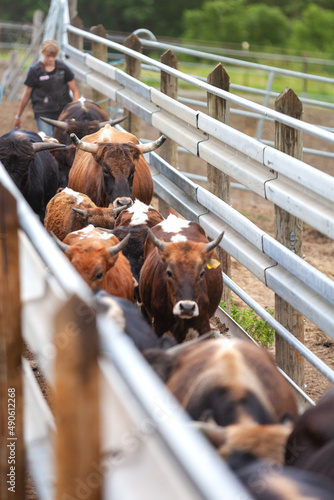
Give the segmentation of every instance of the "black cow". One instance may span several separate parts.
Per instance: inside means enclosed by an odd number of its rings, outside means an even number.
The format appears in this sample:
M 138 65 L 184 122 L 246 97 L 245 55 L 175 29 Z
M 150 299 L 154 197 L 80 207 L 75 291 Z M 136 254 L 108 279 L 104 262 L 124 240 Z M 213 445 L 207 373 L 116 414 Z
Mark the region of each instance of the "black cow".
M 0 160 L 6 169 L 11 178 L 23 195 L 35 213 L 39 216 L 41 221 L 44 221 L 46 206 L 49 201 L 55 194 L 58 188 L 59 180 L 59 174 L 58 165 L 56 161 L 48 150 L 56 148 L 63 148 L 64 146 L 60 144 L 41 142 L 41 137 L 36 133 L 31 131 L 19 129 L 14 129 L 0 137 Z

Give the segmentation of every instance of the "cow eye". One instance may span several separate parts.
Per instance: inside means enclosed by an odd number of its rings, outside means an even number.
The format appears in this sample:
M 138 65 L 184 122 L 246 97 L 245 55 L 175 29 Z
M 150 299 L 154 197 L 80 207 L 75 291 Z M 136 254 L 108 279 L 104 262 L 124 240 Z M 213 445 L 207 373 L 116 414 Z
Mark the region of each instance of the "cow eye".
M 206 270 L 202 270 L 200 273 L 199 278 L 202 279 L 204 277 L 205 271 Z
M 101 272 L 99 273 L 95 276 L 95 280 L 99 280 L 102 279 L 103 275 L 103 273 Z
M 171 278 L 173 276 L 172 272 L 168 269 L 166 271 L 167 277 Z

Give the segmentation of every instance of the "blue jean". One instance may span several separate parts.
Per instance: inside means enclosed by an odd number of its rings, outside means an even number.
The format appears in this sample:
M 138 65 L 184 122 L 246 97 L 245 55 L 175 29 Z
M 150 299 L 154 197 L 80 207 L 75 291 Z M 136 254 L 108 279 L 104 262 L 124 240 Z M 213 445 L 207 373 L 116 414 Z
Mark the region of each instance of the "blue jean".
M 44 122 L 38 117 L 36 118 L 36 122 L 38 129 L 38 130 L 43 132 L 48 136 L 53 137 L 53 126 Z

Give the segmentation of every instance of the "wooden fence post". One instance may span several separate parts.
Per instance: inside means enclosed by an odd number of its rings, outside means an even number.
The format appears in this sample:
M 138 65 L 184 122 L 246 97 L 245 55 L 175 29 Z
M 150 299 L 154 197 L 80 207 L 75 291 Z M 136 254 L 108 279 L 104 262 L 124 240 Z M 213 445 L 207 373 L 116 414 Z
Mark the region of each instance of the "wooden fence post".
M 54 343 L 57 351 L 55 363 L 55 419 L 57 428 L 56 443 L 56 500 L 62 500 L 74 498 L 83 498 L 91 500 L 100 500 L 103 480 L 99 465 L 100 459 L 99 373 L 97 365 L 98 344 L 95 317 L 95 312 L 77 297 L 73 296 L 58 313 L 55 320 L 56 328 Z
M 230 178 L 220 170 L 210 164 L 207 164 L 208 190 L 228 204 L 230 204 Z M 230 120 L 230 109 L 228 101 L 222 98 L 208 92 L 207 95 L 207 111 L 208 115 L 228 125 Z M 220 62 L 207 77 L 207 83 L 224 90 L 229 91 L 229 87 L 230 81 L 229 76 Z M 222 270 L 227 276 L 231 277 L 231 257 L 219 247 L 217 252 L 221 263 Z M 227 313 L 231 311 L 231 290 L 225 285 L 223 289 L 222 299 L 226 304 Z
M 130 56 L 126 54 L 125 57 L 124 70 L 125 72 L 138 80 L 141 80 L 141 61 Z M 126 130 L 134 135 L 139 139 L 140 135 L 140 118 L 135 114 L 130 112 L 127 119 L 123 122 L 123 126 Z M 139 39 L 136 35 L 132 34 L 125 39 L 124 45 L 129 48 L 140 53 L 142 52 L 142 47 L 141 43 Z
M 275 205 L 274 234 L 274 238 L 299 256 L 303 255 L 302 247 L 303 233 L 303 222 L 288 212 Z M 291 378 L 302 388 L 304 388 L 304 358 L 283 339 L 280 335 L 276 334 L 275 341 L 276 360 L 278 364 L 287 374 Z M 280 323 L 301 342 L 304 342 L 304 323 L 303 316 L 299 313 L 289 304 L 276 294 L 275 296 L 275 318 Z M 288 154 L 298 159 L 302 159 L 302 132 L 281 123 L 275 121 L 275 148 Z M 275 110 L 285 114 L 300 119 L 302 114 L 302 103 L 293 91 L 293 90 L 287 87 L 277 98 L 275 102 Z
M 174 99 L 177 100 L 178 96 L 178 78 L 163 71 L 161 71 L 160 91 L 165 94 Z M 164 144 L 159 149 L 159 155 L 171 165 L 176 168 L 178 167 L 178 146 L 176 142 L 168 138 L 167 139 Z M 178 68 L 178 60 L 173 51 L 169 49 L 161 57 L 161 62 L 164 64 L 176 69 Z M 162 215 L 166 217 L 170 211 L 170 206 L 163 200 L 159 198 L 159 209 Z
M 68 35 L 69 44 L 76 48 L 82 52 L 84 47 L 84 44 L 83 37 L 74 33 L 69 32 Z M 82 19 L 78 16 L 74 16 L 76 17 L 71 18 L 71 25 L 80 29 L 83 29 L 83 23 Z M 83 96 L 84 92 L 84 83 L 79 80 L 76 80 L 76 84 L 81 96 Z
M 0 184 L 0 361 L 0 410 L 1 414 L 0 423 L 0 451 L 0 496 L 2 500 L 25 498 L 24 487 L 25 468 L 24 461 L 22 369 L 21 360 L 23 349 L 23 343 L 21 333 L 21 312 L 19 262 L 18 227 L 16 200 L 5 187 Z
M 107 62 L 107 46 L 103 44 L 96 42 L 92 42 L 92 56 L 103 61 L 103 62 Z M 100 92 L 93 89 L 93 101 L 99 105 L 105 112 L 108 112 L 108 101 L 106 96 Z M 90 28 L 90 32 L 93 34 L 106 39 L 106 31 L 102 24 Z

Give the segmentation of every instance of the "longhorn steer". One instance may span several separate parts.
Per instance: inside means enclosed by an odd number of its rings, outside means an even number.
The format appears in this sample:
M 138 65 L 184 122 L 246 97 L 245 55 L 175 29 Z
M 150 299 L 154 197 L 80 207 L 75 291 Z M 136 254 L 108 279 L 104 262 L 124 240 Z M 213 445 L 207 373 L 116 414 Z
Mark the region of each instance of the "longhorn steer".
M 93 290 L 97 290 L 101 289 L 112 295 L 133 301 L 134 286 L 133 285 L 133 279 L 129 263 L 121 251 L 126 245 L 128 238 L 126 238 L 121 242 L 114 236 L 90 225 L 80 230 L 68 234 L 62 242 L 54 236 L 58 244 L 72 264 L 83 278 Z
M 43 223 L 47 203 L 55 194 L 58 188 L 59 176 L 58 164 L 48 150 L 56 148 L 63 148 L 65 145 L 59 144 L 42 142 L 40 136 L 35 132 L 19 129 L 14 129 L 0 137 L 0 159 L 13 181 L 21 192 L 35 213 L 39 216 Z
M 210 330 L 209 320 L 215 312 L 220 302 L 223 286 L 221 270 L 215 254 L 214 249 L 222 239 L 223 233 L 218 236 L 215 240 L 209 243 L 201 226 L 197 223 L 184 220 L 171 214 L 166 220 L 148 230 L 148 237 L 145 244 L 145 260 L 140 274 L 139 287 L 140 297 L 147 312 L 153 320 L 153 328 L 159 337 L 169 331 L 175 338 L 180 343 L 187 339 L 206 333 Z
M 84 137 L 81 142 L 76 136 L 72 136 L 78 150 L 69 174 L 69 188 L 86 194 L 99 206 L 107 206 L 112 203 L 115 207 L 123 205 L 130 206 L 136 198 L 147 204 L 151 202 L 153 194 L 153 183 L 151 174 L 143 153 L 155 150 L 162 145 L 166 138 L 162 135 L 158 140 L 145 144 L 139 144 L 137 139 L 134 135 L 116 130 L 109 125 L 105 125 L 102 129 L 94 134 Z
M 87 195 L 74 191 L 69 188 L 65 188 L 54 196 L 49 202 L 46 208 L 46 213 L 44 221 L 44 225 L 47 231 L 52 233 L 58 238 L 63 241 L 67 234 L 81 229 L 91 224 L 94 226 L 99 226 L 103 228 L 111 229 L 114 227 L 115 219 L 121 210 L 126 207 L 113 208 L 115 207 L 97 207 Z

